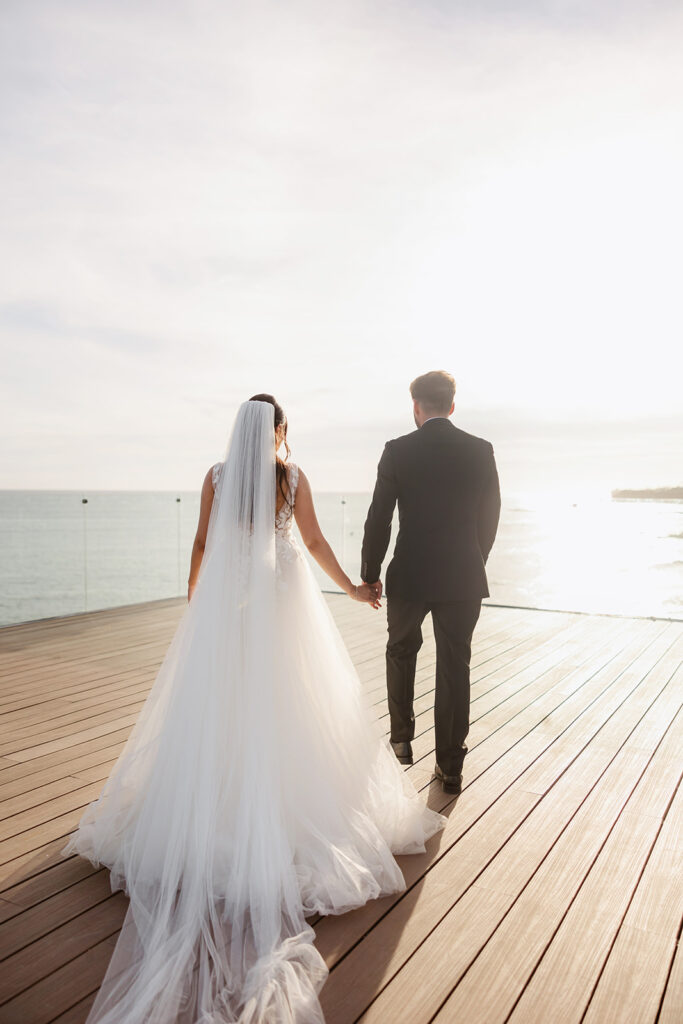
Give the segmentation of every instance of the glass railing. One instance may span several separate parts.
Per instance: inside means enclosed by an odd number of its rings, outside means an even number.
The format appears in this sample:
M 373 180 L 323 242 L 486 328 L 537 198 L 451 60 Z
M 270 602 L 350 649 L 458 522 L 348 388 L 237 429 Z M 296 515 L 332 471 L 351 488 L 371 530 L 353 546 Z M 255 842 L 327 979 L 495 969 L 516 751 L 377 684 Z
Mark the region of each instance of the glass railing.
M 0 625 L 185 595 L 191 554 L 199 512 L 198 492 L 28 491 L 0 491 Z M 592 504 L 551 504 L 504 506 L 496 542 L 487 566 L 492 603 L 529 607 L 681 618 L 683 611 L 679 571 L 683 562 L 683 502 L 615 502 L 605 501 Z M 370 495 L 361 493 L 316 495 L 316 508 L 321 527 L 346 572 L 355 581 L 359 580 L 361 541 Z M 317 581 L 324 590 L 333 591 L 335 586 L 306 553 Z
M 0 625 L 185 595 L 191 554 L 199 513 L 199 495 L 194 492 L 144 492 L 0 491 Z M 321 495 L 316 501 L 319 523 L 342 565 L 355 579 L 359 576 L 362 527 L 369 500 L 368 495 Z M 314 574 L 323 589 L 334 590 L 334 586 L 309 557 Z

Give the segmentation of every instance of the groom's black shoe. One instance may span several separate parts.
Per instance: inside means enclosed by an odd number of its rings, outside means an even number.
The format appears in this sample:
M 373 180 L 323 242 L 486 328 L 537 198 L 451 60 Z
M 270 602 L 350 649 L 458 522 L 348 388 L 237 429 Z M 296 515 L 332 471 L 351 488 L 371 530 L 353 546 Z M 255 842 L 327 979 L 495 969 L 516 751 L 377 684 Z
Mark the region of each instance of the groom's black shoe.
M 435 763 L 434 775 L 441 781 L 444 792 L 457 794 L 461 793 L 462 785 L 462 772 L 456 776 L 445 775 L 437 763 Z
M 413 765 L 413 757 L 411 743 L 408 741 L 400 741 L 398 742 L 390 741 L 395 754 L 399 762 L 408 765 Z

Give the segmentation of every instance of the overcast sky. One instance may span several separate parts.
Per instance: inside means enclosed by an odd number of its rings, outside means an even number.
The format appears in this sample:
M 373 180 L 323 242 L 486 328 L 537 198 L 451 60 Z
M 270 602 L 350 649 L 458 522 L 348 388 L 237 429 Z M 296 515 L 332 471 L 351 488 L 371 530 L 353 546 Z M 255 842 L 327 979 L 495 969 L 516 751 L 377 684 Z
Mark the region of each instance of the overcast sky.
M 209 464 L 222 457 L 237 405 L 256 391 L 274 391 L 288 412 L 293 453 L 318 489 L 369 489 L 384 439 L 412 428 L 408 382 L 426 369 L 448 368 L 458 380 L 456 423 L 493 441 L 507 488 L 681 484 L 683 153 L 683 12 L 677 3 L 593 2 L 286 2 L 4 1 L 0 17 L 1 419 L 0 487 L 99 488 L 196 488 Z

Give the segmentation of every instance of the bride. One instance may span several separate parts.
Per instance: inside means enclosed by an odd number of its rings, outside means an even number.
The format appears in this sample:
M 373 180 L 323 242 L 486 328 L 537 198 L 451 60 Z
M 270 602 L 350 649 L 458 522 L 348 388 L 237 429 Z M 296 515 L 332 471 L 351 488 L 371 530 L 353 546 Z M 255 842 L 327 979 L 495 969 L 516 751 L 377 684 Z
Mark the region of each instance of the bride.
M 329 972 L 305 917 L 315 914 L 341 914 L 378 896 L 404 891 L 407 884 L 393 855 L 424 852 L 426 839 L 445 826 L 447 818 L 426 806 L 398 763 L 359 680 L 323 596 L 291 528 L 295 519 L 306 547 L 332 580 L 353 598 L 379 608 L 378 596 L 367 584 L 354 586 L 335 558 L 318 525 L 308 480 L 297 466 L 277 457 L 288 431 L 284 412 L 272 396 L 261 394 L 240 405 L 224 461 L 206 473 L 190 573 L 188 602 L 141 713 L 98 799 L 88 805 L 62 853 L 78 853 L 110 869 L 112 890 L 123 889 L 130 902 L 107 972 L 88 1017 L 89 1024 L 229 1024 L 308 1024 L 324 1020 L 317 996 Z

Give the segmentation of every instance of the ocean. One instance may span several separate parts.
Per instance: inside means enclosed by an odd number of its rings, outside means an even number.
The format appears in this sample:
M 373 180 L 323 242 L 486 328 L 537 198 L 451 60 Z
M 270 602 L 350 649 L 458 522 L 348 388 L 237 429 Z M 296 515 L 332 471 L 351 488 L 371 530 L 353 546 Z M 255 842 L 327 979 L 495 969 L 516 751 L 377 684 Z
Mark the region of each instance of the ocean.
M 0 490 L 0 625 L 146 601 L 185 594 L 190 555 L 199 509 L 199 493 L 177 492 Z M 491 596 L 486 603 L 626 615 L 683 619 L 683 501 L 603 500 L 572 503 L 537 496 L 504 505 L 498 535 L 487 566 Z M 358 579 L 363 525 L 370 498 L 369 494 L 317 494 L 316 506 L 321 527 L 350 577 Z M 333 583 L 311 562 L 322 589 L 334 591 Z

